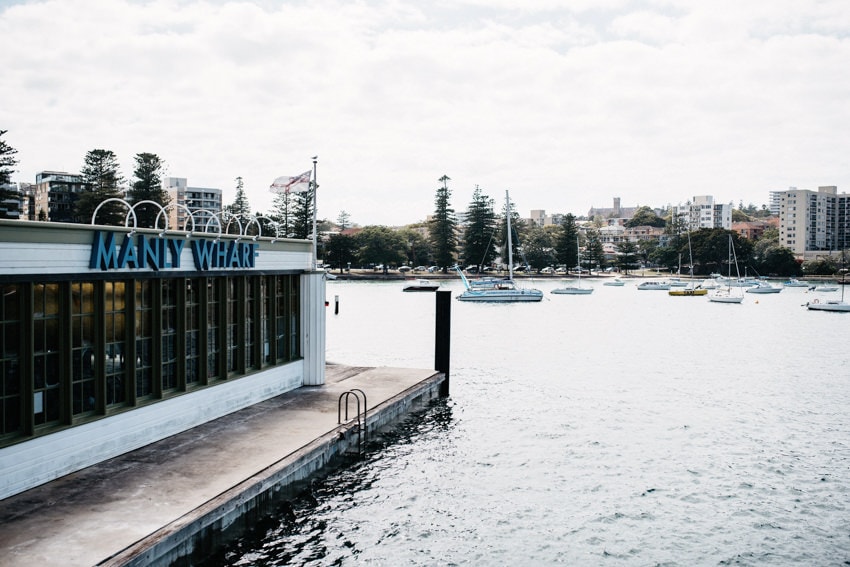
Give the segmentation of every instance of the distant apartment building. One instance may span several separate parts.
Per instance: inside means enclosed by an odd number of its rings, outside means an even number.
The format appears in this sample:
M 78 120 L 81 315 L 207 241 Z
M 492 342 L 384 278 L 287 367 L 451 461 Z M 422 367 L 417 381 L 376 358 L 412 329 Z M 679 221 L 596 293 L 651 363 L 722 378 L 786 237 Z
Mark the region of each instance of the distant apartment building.
M 86 182 L 82 175 L 65 172 L 43 171 L 36 175 L 36 182 L 33 190 L 32 205 L 34 220 L 45 220 L 53 222 L 89 222 L 91 219 L 78 219 L 75 215 L 75 206 L 80 194 L 90 189 L 90 184 Z
M 769 203 L 768 208 L 772 216 L 778 217 L 780 213 L 781 203 L 781 198 L 784 192 L 780 191 L 769 191 Z
M 805 257 L 807 252 L 821 252 L 847 249 L 850 244 L 850 195 L 843 193 L 839 194 L 836 186 L 820 186 L 817 191 L 809 190 L 802 190 L 792 187 L 781 193 L 779 221 L 780 244 L 792 250 L 795 255 Z
M 0 186 L 0 218 L 6 219 L 27 220 L 32 220 L 30 216 L 30 207 L 32 202 L 33 188 L 33 184 L 27 183 L 9 183 Z
M 730 230 L 732 223 L 732 204 L 725 204 L 715 203 L 713 197 L 707 196 L 694 196 L 687 204 L 676 206 L 676 213 L 685 224 L 685 230 L 692 230 L 720 228 Z
M 547 215 L 545 210 L 531 210 L 530 215 L 526 220 L 530 226 L 539 226 L 541 227 L 553 225 L 558 225 L 562 224 L 565 215 L 560 213 L 554 213 L 550 215 Z
M 217 188 L 187 187 L 187 178 L 167 177 L 162 180 L 162 187 L 168 194 L 173 206 L 168 208 L 169 222 L 169 228 L 176 230 L 186 230 L 189 223 L 190 213 L 195 229 L 200 230 L 209 225 L 211 231 L 217 230 L 217 223 L 212 217 L 217 214 L 219 219 L 222 208 L 222 190 Z M 222 226 L 222 231 L 226 228 Z

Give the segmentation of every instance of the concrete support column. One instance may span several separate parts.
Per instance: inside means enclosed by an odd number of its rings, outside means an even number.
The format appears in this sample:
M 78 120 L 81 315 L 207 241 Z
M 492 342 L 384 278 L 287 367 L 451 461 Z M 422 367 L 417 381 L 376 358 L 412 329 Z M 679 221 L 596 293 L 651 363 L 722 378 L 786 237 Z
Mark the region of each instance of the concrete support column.
M 316 386 L 325 384 L 326 342 L 326 282 L 323 271 L 316 271 L 302 274 L 300 282 L 301 286 L 301 320 L 302 326 L 301 345 L 304 362 L 304 386 Z

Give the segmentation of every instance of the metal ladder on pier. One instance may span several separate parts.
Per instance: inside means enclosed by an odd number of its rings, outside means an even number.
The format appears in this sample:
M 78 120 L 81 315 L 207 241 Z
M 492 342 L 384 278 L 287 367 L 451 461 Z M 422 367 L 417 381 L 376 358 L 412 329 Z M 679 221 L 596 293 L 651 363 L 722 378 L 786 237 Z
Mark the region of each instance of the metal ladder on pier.
M 349 415 L 350 401 L 352 397 L 356 403 L 356 414 L 354 418 L 356 421 L 356 429 L 358 438 L 357 443 L 357 453 L 362 455 L 365 451 L 368 431 L 367 424 L 367 398 L 365 392 L 357 387 L 341 394 L 338 401 L 338 424 L 348 423 L 350 420 Z M 361 414 L 361 397 L 363 405 Z M 343 405 L 344 407 L 344 420 L 343 417 Z

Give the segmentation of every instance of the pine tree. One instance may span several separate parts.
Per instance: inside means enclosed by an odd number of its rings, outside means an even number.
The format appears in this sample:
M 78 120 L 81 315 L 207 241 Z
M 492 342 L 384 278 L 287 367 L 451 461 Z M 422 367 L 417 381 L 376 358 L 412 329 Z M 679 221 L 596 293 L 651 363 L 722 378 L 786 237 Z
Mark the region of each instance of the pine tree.
M 497 255 L 495 236 L 497 221 L 494 209 L 494 200 L 483 193 L 477 184 L 471 202 L 464 216 L 466 224 L 464 232 L 463 254 L 466 264 L 484 266 L 491 264 Z
M 277 224 L 274 228 L 276 236 L 283 238 L 290 237 L 293 231 L 293 217 L 292 213 L 293 205 L 290 193 L 280 193 L 275 196 L 273 203 L 273 209 L 269 217 Z
M 133 174 L 136 179 L 131 185 L 128 195 L 129 200 L 134 204 L 144 201 L 152 201 L 164 207 L 169 203 L 170 199 L 167 193 L 163 190 L 161 180 L 164 164 L 156 154 L 148 153 L 140 153 L 135 156 L 136 167 Z M 134 208 L 137 220 L 137 227 L 155 228 L 157 218 L 160 213 L 159 208 L 147 204 Z
M 4 140 L 0 139 L 0 203 L 9 199 L 9 203 L 4 204 L 3 212 L 3 216 L 18 218 L 17 214 L 13 212 L 18 210 L 19 204 L 12 204 L 13 198 L 15 203 L 19 203 L 17 193 L 6 189 L 2 186 L 11 183 L 11 176 L 14 171 L 14 167 L 19 162 L 14 156 L 18 150 L 7 144 Z M 0 130 L 0 138 L 6 134 L 7 130 Z
M 251 208 L 244 190 L 243 178 L 240 176 L 236 178 L 237 183 L 236 190 L 236 194 L 233 203 L 224 208 L 225 211 L 237 219 L 244 229 L 251 219 Z M 236 223 L 231 221 L 231 219 L 224 219 L 225 224 L 228 228 L 227 232 L 234 232 L 238 231 L 238 227 Z
M 125 206 L 118 202 L 110 202 L 98 208 L 106 199 L 123 197 L 119 187 L 124 180 L 120 174 L 117 157 L 112 151 L 101 149 L 93 149 L 86 154 L 81 174 L 84 178 L 89 190 L 81 194 L 76 203 L 75 214 L 82 223 L 90 223 L 95 210 L 98 216 L 94 219 L 97 224 L 118 226 L 124 224 L 128 212 Z
M 438 180 L 443 184 L 437 190 L 435 200 L 435 213 L 429 225 L 429 234 L 432 246 L 434 260 L 437 265 L 442 267 L 444 273 L 448 272 L 448 267 L 454 264 L 457 251 L 457 238 L 455 232 L 457 221 L 454 210 L 450 205 L 451 192 L 447 186 L 448 176 L 444 175 Z
M 307 239 L 311 236 L 313 225 L 313 213 L 314 195 L 316 188 L 315 184 L 311 181 L 309 190 L 292 194 L 291 198 L 292 210 L 292 230 L 294 238 Z
M 577 265 L 578 257 L 577 246 L 578 230 L 576 225 L 575 218 L 572 214 L 566 214 L 562 220 L 560 233 L 556 243 L 556 255 L 558 263 L 570 269 Z
M 350 226 L 350 215 L 345 210 L 341 210 L 337 218 L 337 224 L 340 231 L 343 231 Z

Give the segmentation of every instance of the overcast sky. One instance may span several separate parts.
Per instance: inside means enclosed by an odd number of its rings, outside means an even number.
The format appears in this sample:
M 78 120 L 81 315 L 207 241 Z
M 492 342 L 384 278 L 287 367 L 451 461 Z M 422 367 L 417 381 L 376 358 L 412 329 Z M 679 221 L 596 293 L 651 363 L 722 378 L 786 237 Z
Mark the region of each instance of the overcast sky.
M 433 211 L 438 178 L 449 175 L 455 210 L 465 211 L 476 183 L 501 206 L 506 188 L 523 217 L 532 209 L 585 215 L 590 207 L 610 207 L 615 196 L 626 206 L 678 204 L 695 195 L 713 195 L 718 202 L 765 204 L 770 190 L 838 185 L 839 192 L 850 192 L 850 3 L 845 0 L 713 0 L 709 1 L 623 0 L 310 1 L 140 0 L 0 0 L 0 129 L 20 160 L 14 180 L 32 182 L 41 170 L 79 172 L 89 149 L 109 149 L 118 155 L 124 176 L 131 179 L 135 153 L 152 152 L 166 162 L 166 175 L 187 178 L 190 186 L 223 188 L 225 203 L 233 200 L 237 176 L 242 176 L 253 211 L 269 211 L 273 197 L 267 189 L 275 177 L 306 172 L 318 154 L 319 217 L 335 220 L 344 209 L 357 224 L 405 224 L 422 220 Z

